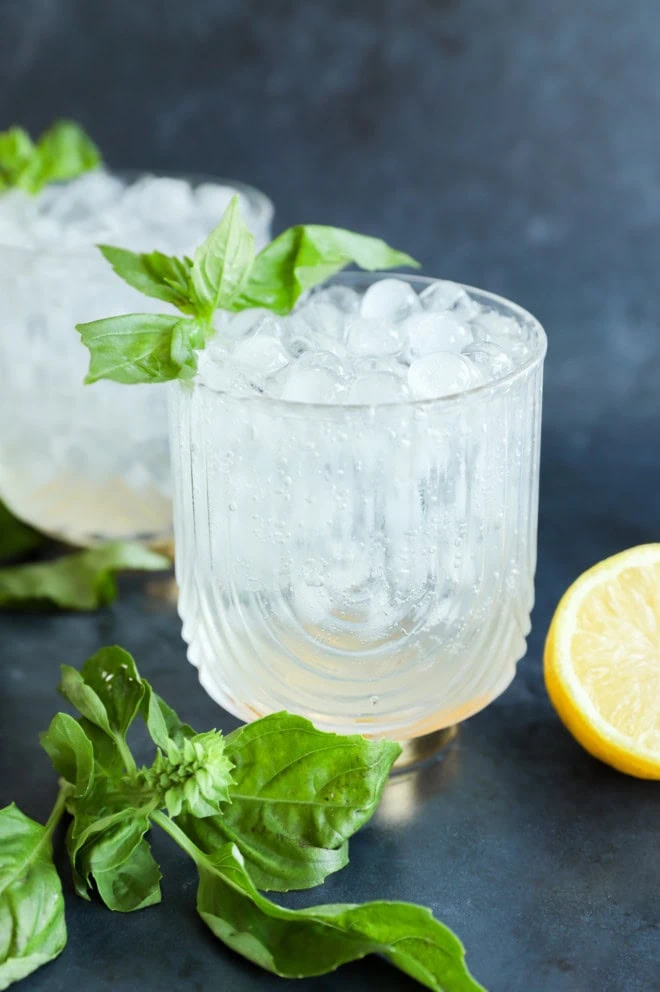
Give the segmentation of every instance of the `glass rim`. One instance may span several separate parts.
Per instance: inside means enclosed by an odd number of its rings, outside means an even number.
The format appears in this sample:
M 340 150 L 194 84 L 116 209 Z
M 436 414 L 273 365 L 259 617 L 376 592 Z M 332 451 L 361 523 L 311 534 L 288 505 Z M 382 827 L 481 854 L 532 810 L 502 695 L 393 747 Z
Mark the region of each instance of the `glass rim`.
M 142 178 L 149 177 L 161 179 L 182 179 L 194 184 L 209 183 L 234 189 L 246 199 L 250 206 L 252 217 L 269 226 L 274 218 L 275 208 L 273 201 L 262 191 L 249 183 L 201 172 L 175 170 L 171 171 L 130 168 L 126 169 L 113 169 L 104 165 L 90 172 L 102 171 L 113 177 L 125 180 L 127 184 L 132 184 Z M 81 258 L 96 254 L 97 242 L 92 240 L 85 244 L 72 249 L 55 248 L 50 246 L 33 246 L 17 245 L 0 239 L 0 250 L 20 252 L 33 257 Z M 76 180 L 67 180 L 51 184 L 53 188 L 67 185 Z
M 543 363 L 547 350 L 547 337 L 541 322 L 523 307 L 498 294 L 462 283 L 455 282 L 473 298 L 496 304 L 510 316 L 525 324 L 534 333 L 534 345 L 525 361 L 504 375 L 461 391 L 443 396 L 421 399 L 411 399 L 374 403 L 335 403 L 288 400 L 257 393 L 239 396 L 204 383 L 198 375 L 191 380 L 177 380 L 182 387 L 193 387 L 240 403 L 264 405 L 292 414 L 308 411 L 362 411 L 372 409 L 427 409 L 437 406 L 459 405 L 466 401 L 504 389 Z M 428 286 L 445 280 L 427 276 L 390 271 L 380 271 L 351 270 L 339 273 L 320 285 L 318 291 L 329 286 L 366 281 L 376 282 L 384 278 L 398 278 L 412 284 Z

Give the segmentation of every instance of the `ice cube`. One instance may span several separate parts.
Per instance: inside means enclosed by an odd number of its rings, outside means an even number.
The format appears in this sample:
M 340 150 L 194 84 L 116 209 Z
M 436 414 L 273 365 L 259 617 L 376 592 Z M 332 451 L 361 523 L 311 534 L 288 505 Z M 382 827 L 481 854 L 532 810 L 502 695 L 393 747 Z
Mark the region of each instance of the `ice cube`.
M 508 353 L 501 347 L 493 342 L 487 341 L 476 341 L 467 346 L 463 352 L 478 368 L 486 381 L 498 379 L 513 370 L 514 362 Z
M 478 385 L 483 381 L 480 372 L 468 357 L 452 352 L 437 352 L 413 360 L 408 373 L 408 384 L 415 399 L 431 399 L 458 393 Z
M 43 216 L 63 225 L 74 225 L 90 221 L 97 227 L 99 214 L 118 202 L 125 189 L 122 181 L 102 170 L 87 173 L 70 182 L 54 185 L 45 189 L 40 197 L 40 211 Z
M 282 399 L 294 402 L 317 403 L 338 403 L 347 392 L 347 382 L 341 363 L 332 353 L 322 352 L 305 352 L 289 368 L 280 393 Z
M 311 352 L 326 351 L 341 358 L 347 351 L 343 342 L 345 315 L 336 306 L 322 301 L 318 303 L 313 300 L 294 311 L 283 323 L 283 340 L 288 351 L 295 358 L 307 351 Z
M 250 308 L 234 314 L 221 310 L 216 311 L 213 318 L 213 324 L 217 331 L 229 339 L 235 340 L 244 336 L 253 331 L 258 323 L 264 319 L 277 320 L 271 312 L 262 308 Z
M 405 281 L 393 278 L 386 278 L 373 283 L 364 294 L 361 304 L 361 314 L 364 318 L 394 322 L 404 319 L 411 314 L 422 309 L 420 300 L 413 288 Z
M 194 191 L 195 205 L 205 221 L 209 221 L 212 228 L 217 225 L 225 212 L 236 190 L 229 187 L 213 183 L 201 183 Z M 241 205 L 245 214 L 244 204 Z
M 0 195 L 0 244 L 28 247 L 33 243 L 33 229 L 38 220 L 37 200 L 20 190 L 16 189 L 10 189 Z
M 343 312 L 352 314 L 358 312 L 360 308 L 360 296 L 356 291 L 348 287 L 339 285 L 334 285 L 320 290 L 313 295 L 312 299 L 314 303 L 322 303 L 329 304 Z
M 265 376 L 271 375 L 288 365 L 290 357 L 278 337 L 273 334 L 258 331 L 238 342 L 233 351 L 233 358 L 241 364 L 246 365 L 258 371 Z
M 195 205 L 190 184 L 186 180 L 163 177 L 144 176 L 125 189 L 121 203 L 122 211 L 144 221 L 162 226 L 185 223 L 193 218 Z
M 479 306 L 469 295 L 461 285 L 447 280 L 436 280 L 420 294 L 420 300 L 424 309 L 437 313 L 451 311 L 459 315 L 463 319 L 467 320 L 479 313 Z
M 404 378 L 389 371 L 376 371 L 356 377 L 351 384 L 347 399 L 349 404 L 370 405 L 404 402 L 410 398 L 410 391 Z
M 506 351 L 513 360 L 515 364 L 519 364 L 526 359 L 529 352 L 529 342 L 524 329 L 516 319 L 499 313 L 494 311 L 483 311 L 474 322 L 474 332 L 476 340 L 489 342 L 497 344 Z
M 461 352 L 472 341 L 473 337 L 472 332 L 459 317 L 450 312 L 426 312 L 413 315 L 407 318 L 403 325 L 409 339 L 409 350 L 412 358 L 420 357 L 439 351 Z
M 353 355 L 364 356 L 396 355 L 405 350 L 407 342 L 407 335 L 403 324 L 391 324 L 382 320 L 370 319 L 359 316 L 350 318 L 346 332 L 346 344 L 349 351 Z

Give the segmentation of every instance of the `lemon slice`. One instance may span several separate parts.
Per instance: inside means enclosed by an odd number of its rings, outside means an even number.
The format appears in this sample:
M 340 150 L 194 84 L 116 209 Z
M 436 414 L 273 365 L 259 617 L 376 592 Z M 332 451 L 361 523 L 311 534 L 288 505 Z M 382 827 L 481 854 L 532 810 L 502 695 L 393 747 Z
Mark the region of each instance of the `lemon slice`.
M 546 643 L 544 662 L 546 687 L 555 709 L 569 731 L 594 756 L 624 773 L 647 779 L 660 779 L 660 543 L 632 548 L 605 560 L 584 573 L 566 592 L 555 612 Z

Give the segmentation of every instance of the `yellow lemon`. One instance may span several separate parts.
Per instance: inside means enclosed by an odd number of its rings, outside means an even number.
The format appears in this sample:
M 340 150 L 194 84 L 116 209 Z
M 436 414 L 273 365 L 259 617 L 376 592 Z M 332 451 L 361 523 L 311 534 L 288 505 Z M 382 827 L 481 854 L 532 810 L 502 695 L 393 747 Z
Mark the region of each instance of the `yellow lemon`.
M 642 778 L 660 779 L 660 543 L 635 547 L 607 559 L 588 570 L 568 589 L 556 610 L 546 641 L 544 661 L 546 687 L 552 702 L 565 726 L 591 754 L 622 772 Z

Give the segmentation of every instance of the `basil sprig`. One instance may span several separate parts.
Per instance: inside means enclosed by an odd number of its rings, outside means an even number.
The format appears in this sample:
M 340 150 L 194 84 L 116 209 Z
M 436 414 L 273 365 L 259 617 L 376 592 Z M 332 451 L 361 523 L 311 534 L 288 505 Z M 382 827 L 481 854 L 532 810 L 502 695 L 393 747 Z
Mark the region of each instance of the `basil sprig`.
M 254 239 L 241 215 L 238 196 L 234 196 L 219 225 L 196 250 L 193 259 L 171 257 L 158 252 L 139 254 L 112 246 L 98 246 L 118 276 L 145 295 L 166 302 L 184 316 L 137 313 L 107 318 L 77 325 L 83 344 L 90 350 L 90 366 L 85 382 L 92 383 L 104 378 L 128 384 L 148 382 L 155 383 L 194 376 L 197 366 L 196 355 L 214 334 L 213 315 L 218 309 L 235 312 L 250 308 L 265 308 L 281 315 L 289 313 L 303 292 L 321 283 L 352 262 L 369 271 L 419 264 L 408 255 L 390 247 L 382 240 L 331 227 L 304 224 L 286 230 L 254 257 Z
M 61 120 L 56 122 L 34 143 L 25 129 L 15 126 L 0 133 L 0 192 L 14 187 L 35 195 L 45 186 L 52 182 L 72 179 L 100 165 L 101 161 L 99 150 L 78 124 L 72 121 Z
M 60 792 L 45 828 L 24 816 L 13 804 L 0 812 L 0 990 L 59 955 L 66 942 L 62 889 L 50 854 L 52 833 L 64 811 L 71 817 L 65 841 L 77 894 L 88 900 L 94 890 L 109 909 L 127 913 L 161 901 L 160 872 L 146 836 L 157 825 L 191 858 L 198 874 L 197 909 L 203 921 L 222 942 L 263 968 L 286 978 L 319 975 L 372 953 L 381 954 L 422 985 L 437 992 L 484 992 L 467 970 L 461 941 L 426 909 L 408 903 L 384 901 L 293 910 L 279 906 L 258 890 L 304 888 L 316 885 L 348 861 L 348 840 L 374 813 L 400 745 L 320 732 L 306 719 L 282 712 L 263 718 L 225 737 L 217 731 L 195 733 L 140 675 L 132 657 L 119 647 L 108 647 L 87 660 L 80 671 L 63 665 L 60 691 L 80 716 L 57 713 L 41 740 L 60 778 Z M 157 750 L 151 766 L 138 768 L 126 738 L 137 717 L 143 720 Z

